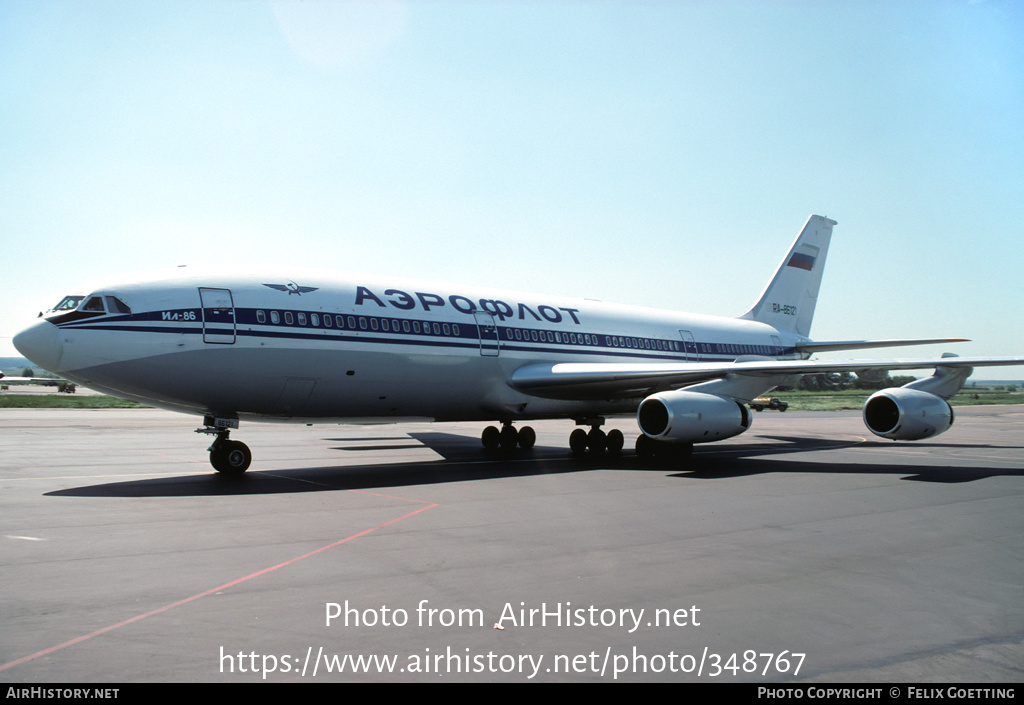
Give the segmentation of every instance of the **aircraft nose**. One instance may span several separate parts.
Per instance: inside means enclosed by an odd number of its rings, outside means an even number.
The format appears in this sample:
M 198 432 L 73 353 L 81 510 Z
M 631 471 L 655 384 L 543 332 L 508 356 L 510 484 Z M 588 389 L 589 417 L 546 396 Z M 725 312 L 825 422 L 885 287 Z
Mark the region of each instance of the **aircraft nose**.
M 60 330 L 54 325 L 46 321 L 39 321 L 14 336 L 13 343 L 16 349 L 26 358 L 36 365 L 50 372 L 58 372 L 63 351 L 63 347 L 60 337 Z

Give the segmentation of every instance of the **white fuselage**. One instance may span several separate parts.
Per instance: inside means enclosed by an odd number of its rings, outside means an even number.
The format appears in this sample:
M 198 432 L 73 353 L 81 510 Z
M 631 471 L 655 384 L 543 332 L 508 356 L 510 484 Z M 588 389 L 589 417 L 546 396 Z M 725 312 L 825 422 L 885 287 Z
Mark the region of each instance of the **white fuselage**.
M 770 359 L 796 358 L 794 345 L 803 340 L 764 323 L 513 292 L 377 277 L 304 272 L 294 279 L 273 273 L 233 275 L 175 270 L 174 274 L 113 283 L 89 290 L 76 310 L 53 312 L 19 336 L 21 346 L 47 351 L 41 365 L 72 380 L 118 396 L 177 411 L 221 417 L 290 421 L 501 420 L 633 413 L 640 398 L 563 402 L 520 392 L 507 384 L 512 371 L 528 364 L 570 362 L 717 362 L 752 356 Z M 87 305 L 98 296 L 106 305 Z

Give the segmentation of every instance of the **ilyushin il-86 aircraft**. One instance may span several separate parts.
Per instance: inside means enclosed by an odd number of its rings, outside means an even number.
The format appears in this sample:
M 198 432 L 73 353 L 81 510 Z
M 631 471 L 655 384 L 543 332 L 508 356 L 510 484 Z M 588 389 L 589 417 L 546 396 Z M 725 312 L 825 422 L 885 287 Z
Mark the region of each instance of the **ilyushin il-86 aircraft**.
M 568 442 L 574 453 L 620 453 L 625 442 L 621 430 L 602 430 L 607 418 L 635 415 L 641 432 L 636 443 L 637 455 L 687 458 L 695 444 L 731 438 L 751 428 L 750 401 L 805 374 L 935 368 L 932 376 L 873 394 L 863 407 L 864 422 L 874 434 L 894 440 L 923 440 L 948 430 L 955 419 L 948 401 L 976 366 L 1024 364 L 1024 358 L 963 358 L 948 354 L 928 360 L 823 361 L 810 359 L 813 353 L 955 341 L 961 339 L 814 341 L 808 338 L 835 220 L 812 215 L 751 310 L 734 319 L 524 293 L 359 275 L 285 270 L 238 274 L 182 268 L 124 279 L 70 295 L 13 339 L 18 351 L 37 365 L 90 388 L 151 406 L 202 416 L 212 465 L 220 474 L 241 475 L 252 463 L 250 448 L 228 436 L 244 420 L 293 422 L 380 423 L 414 420 L 495 422 L 482 431 L 482 444 L 489 449 L 532 448 L 537 437 L 527 420 L 561 418 L 576 422 Z

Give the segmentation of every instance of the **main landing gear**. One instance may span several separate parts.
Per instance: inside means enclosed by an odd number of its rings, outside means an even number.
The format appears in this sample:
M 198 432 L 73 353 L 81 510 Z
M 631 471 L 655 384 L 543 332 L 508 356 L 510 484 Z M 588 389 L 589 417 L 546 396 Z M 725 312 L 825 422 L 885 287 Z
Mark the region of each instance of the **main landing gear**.
M 591 430 L 575 429 L 570 436 L 569 443 L 573 455 L 581 456 L 588 451 L 595 454 L 607 452 L 611 455 L 619 455 L 624 445 L 624 437 L 621 431 L 615 429 L 605 432 L 599 428 L 604 419 L 580 421 L 580 425 L 592 425 Z M 486 427 L 480 437 L 484 448 L 490 451 L 498 450 L 511 451 L 517 447 L 526 450 L 532 449 L 536 441 L 536 432 L 529 425 L 518 429 L 506 422 L 500 430 L 494 426 Z
M 536 433 L 532 427 L 527 426 L 517 429 L 509 423 L 505 423 L 500 430 L 494 426 L 489 426 L 482 432 L 481 441 L 486 450 L 497 450 L 510 451 L 518 447 L 524 450 L 529 450 L 534 446 L 536 439 Z
M 210 461 L 215 470 L 222 475 L 230 477 L 239 477 L 248 469 L 252 460 L 252 453 L 247 445 L 238 441 L 233 441 L 229 439 L 230 428 L 224 427 L 221 419 L 214 420 L 208 417 L 204 420 L 206 427 L 196 430 L 197 433 L 214 434 L 216 438 L 208 449 L 210 454 Z M 233 427 L 237 429 L 237 421 L 233 421 Z
M 673 443 L 657 440 L 642 434 L 637 438 L 635 447 L 637 456 L 642 459 L 663 461 L 678 464 L 687 464 L 692 459 L 694 443 Z
M 579 428 L 574 430 L 569 436 L 569 443 L 573 456 L 581 457 L 588 451 L 594 454 L 606 452 L 610 455 L 617 456 L 622 450 L 624 443 L 624 435 L 617 429 L 612 429 L 606 433 L 597 425 L 593 425 L 589 432 Z

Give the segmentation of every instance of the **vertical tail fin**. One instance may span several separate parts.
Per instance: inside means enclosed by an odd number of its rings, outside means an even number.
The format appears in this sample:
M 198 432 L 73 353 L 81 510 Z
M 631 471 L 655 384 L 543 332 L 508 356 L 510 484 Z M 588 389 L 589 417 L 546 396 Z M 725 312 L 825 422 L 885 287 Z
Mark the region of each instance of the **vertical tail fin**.
M 766 323 L 780 330 L 791 331 L 803 336 L 809 335 L 833 227 L 837 222 L 822 216 L 811 215 L 799 235 L 755 305 L 739 318 Z

